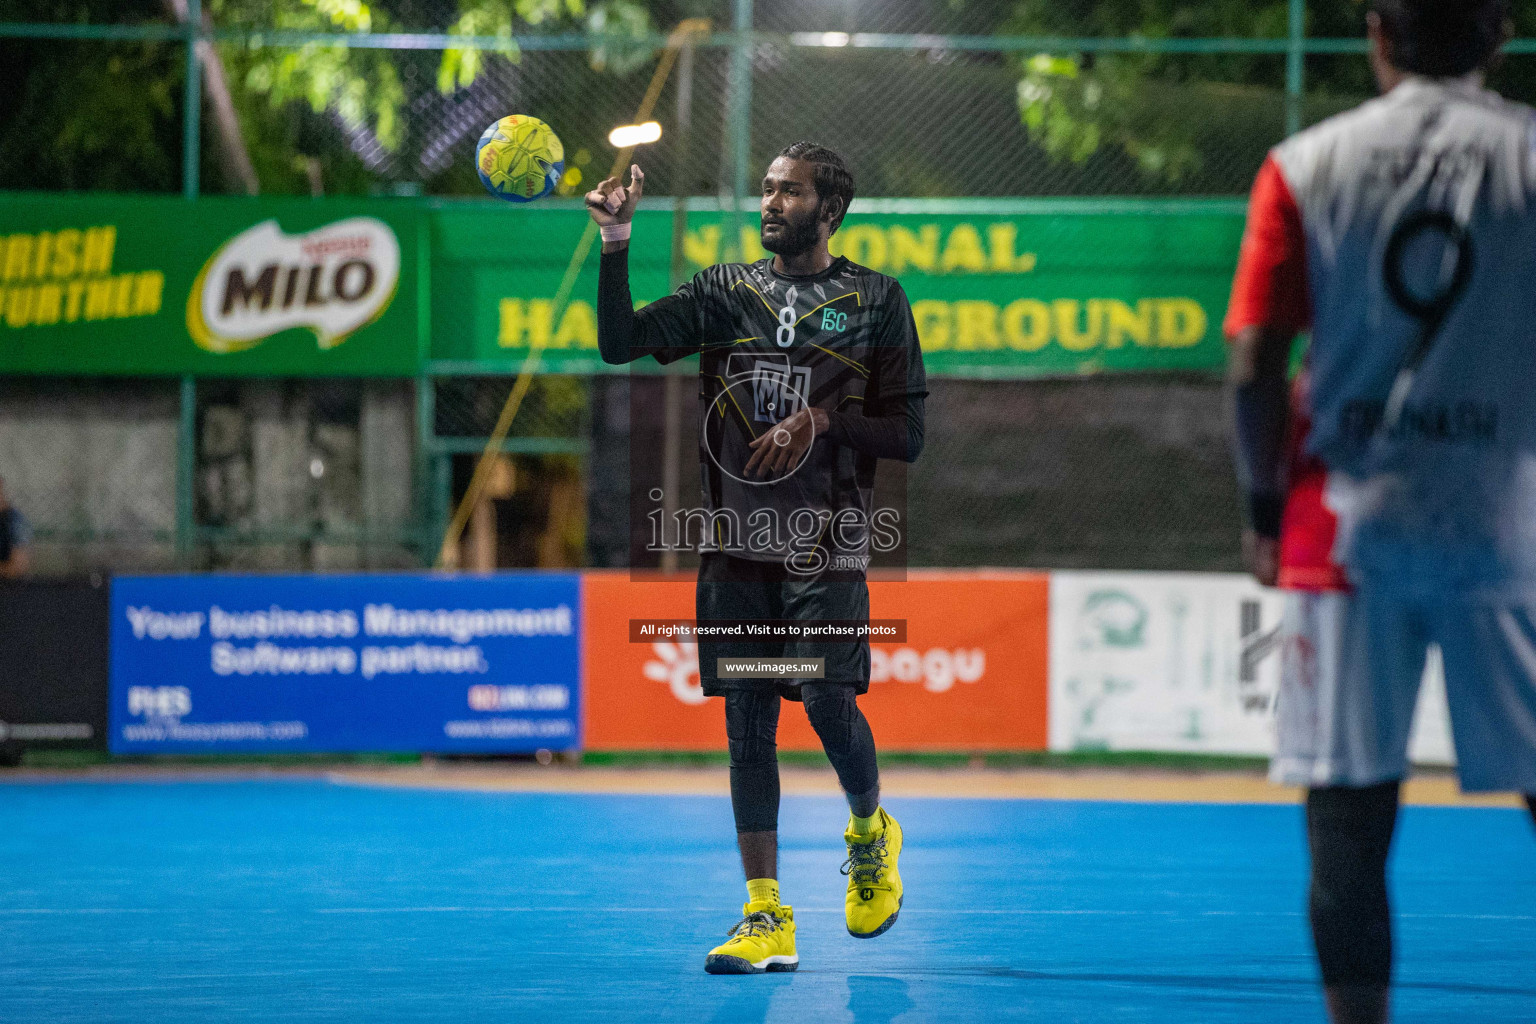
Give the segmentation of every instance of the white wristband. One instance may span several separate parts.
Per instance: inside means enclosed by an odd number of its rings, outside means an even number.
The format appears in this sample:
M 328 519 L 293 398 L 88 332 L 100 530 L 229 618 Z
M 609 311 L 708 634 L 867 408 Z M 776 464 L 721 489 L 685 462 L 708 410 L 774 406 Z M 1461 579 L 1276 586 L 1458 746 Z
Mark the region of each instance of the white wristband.
M 625 222 L 611 225 L 600 226 L 601 238 L 605 242 L 627 241 L 631 236 L 632 222 Z

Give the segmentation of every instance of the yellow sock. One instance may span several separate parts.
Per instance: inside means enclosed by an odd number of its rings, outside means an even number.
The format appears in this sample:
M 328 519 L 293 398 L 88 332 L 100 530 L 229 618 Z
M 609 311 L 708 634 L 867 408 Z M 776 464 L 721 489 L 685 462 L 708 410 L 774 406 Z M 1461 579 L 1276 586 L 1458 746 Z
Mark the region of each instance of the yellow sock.
M 856 815 L 851 815 L 852 826 L 854 833 L 862 835 L 869 835 L 878 831 L 879 807 L 870 817 L 860 817 Z
M 777 880 L 772 878 L 760 878 L 758 879 L 749 879 L 746 884 L 749 896 L 749 902 L 758 903 L 766 903 L 771 906 L 776 906 L 780 905 L 779 889 Z

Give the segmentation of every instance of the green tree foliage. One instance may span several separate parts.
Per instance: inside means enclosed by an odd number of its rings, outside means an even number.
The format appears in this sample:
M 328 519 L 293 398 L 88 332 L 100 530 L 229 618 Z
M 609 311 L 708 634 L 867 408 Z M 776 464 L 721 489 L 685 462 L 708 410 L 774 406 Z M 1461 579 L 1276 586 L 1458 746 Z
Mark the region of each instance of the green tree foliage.
M 303 104 L 314 116 L 332 114 L 345 132 L 367 131 L 383 150 L 396 154 L 405 142 L 404 109 L 428 86 L 426 73 L 409 80 L 405 70 L 421 70 L 420 54 L 382 49 L 352 49 L 342 46 L 316 43 L 297 48 L 221 46 L 233 86 L 248 111 L 260 100 L 279 113 Z M 442 51 L 430 84 L 443 96 L 470 86 L 484 70 L 487 52 L 516 63 L 521 57 L 513 36 L 548 31 L 583 31 L 602 26 L 633 36 L 647 34 L 652 28 L 647 11 L 630 0 L 461 0 L 439 5 L 433 28 L 457 36 L 492 38 L 499 41 L 488 48 L 464 47 Z M 211 0 L 219 25 L 247 24 L 302 31 L 371 32 L 410 31 L 414 5 L 360 0 L 281 0 L 274 6 L 263 0 Z M 288 138 L 291 170 L 271 169 L 289 190 L 297 190 L 293 179 L 304 163 L 326 151 L 313 127 L 303 139 Z M 252 110 L 255 121 L 279 128 L 259 112 Z M 330 177 L 346 168 L 329 167 Z
M 167 191 L 179 184 L 181 50 L 166 45 L 0 39 L 0 188 L 98 189 L 125 191 Z M 44 0 L 0 0 L 0 21 L 129 22 L 158 20 L 159 10 L 153 0 L 75 0 L 66 4 Z
M 305 192 L 316 169 L 329 191 L 366 192 L 373 177 L 335 136 L 363 132 L 387 154 L 407 145 L 406 109 L 428 89 L 445 95 L 467 88 L 484 72 L 489 55 L 516 62 L 521 58 L 513 37 L 544 32 L 601 32 L 603 44 L 590 53 L 592 66 L 622 73 L 653 55 L 622 42 L 654 31 L 652 7 L 669 16 L 676 4 L 643 4 L 633 0 L 204 0 L 203 7 L 218 29 L 248 29 L 249 42 L 221 42 L 217 48 L 244 137 L 264 192 Z M 15 101 L 0 105 L 0 187 L 172 191 L 179 187 L 184 46 L 180 43 L 117 43 L 0 39 L 0 89 Z M 0 0 L 0 22 L 149 23 L 168 21 L 163 0 Z M 267 44 L 261 36 L 265 30 L 349 33 L 434 31 L 499 40 L 488 47 L 466 47 L 431 53 L 312 43 L 294 48 Z M 203 146 L 203 183 L 208 192 L 226 186 L 212 146 Z
M 400 112 L 407 99 L 394 50 L 351 50 L 345 46 L 314 43 L 295 49 L 225 46 L 226 59 L 242 73 L 235 76 L 240 86 L 282 108 L 293 102 L 304 102 L 316 113 L 333 109 L 348 126 L 368 126 L 384 147 L 395 150 L 402 142 Z M 455 36 L 493 37 L 502 41 L 491 50 L 515 61 L 519 56 L 513 32 L 584 28 L 590 18 L 608 19 L 611 12 L 620 12 L 619 23 L 635 34 L 651 29 L 645 11 L 627 0 L 606 0 L 590 7 L 582 0 L 459 0 L 442 31 Z M 248 25 L 294 31 L 360 33 L 397 31 L 401 28 L 387 3 L 358 0 L 258 0 L 212 0 L 211 7 L 220 26 Z M 435 86 L 444 94 L 470 85 L 483 67 L 484 50 L 472 46 L 442 51 Z
M 1192 179 L 1211 179 L 1214 164 L 1238 154 L 1245 165 L 1284 135 L 1284 56 L 1229 54 L 1213 55 L 1057 52 L 1024 56 L 1018 63 L 1018 101 L 1021 117 L 1032 138 L 1057 160 L 1081 164 L 1110 150 L 1130 158 L 1148 185 L 1176 186 Z M 1151 40 L 1222 37 L 1285 39 L 1289 24 L 1287 0 L 1018 0 L 1004 30 L 1014 34 L 1065 37 L 1133 37 Z M 1307 58 L 1304 120 L 1310 123 L 1364 100 L 1376 91 L 1366 60 L 1358 54 Z M 1313 37 L 1364 37 L 1364 5 L 1358 0 L 1307 0 L 1306 32 Z M 1510 62 L 1495 75 L 1493 84 L 1517 98 L 1532 99 L 1533 77 L 1529 60 Z M 1536 8 L 1518 4 L 1516 32 L 1536 32 Z

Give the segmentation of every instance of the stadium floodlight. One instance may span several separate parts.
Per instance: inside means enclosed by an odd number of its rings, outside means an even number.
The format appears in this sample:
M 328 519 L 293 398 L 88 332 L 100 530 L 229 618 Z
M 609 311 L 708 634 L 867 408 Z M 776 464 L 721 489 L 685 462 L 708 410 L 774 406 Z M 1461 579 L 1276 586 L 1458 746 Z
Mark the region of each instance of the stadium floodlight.
M 626 125 L 617 127 L 609 133 L 609 143 L 619 149 L 629 148 L 637 145 L 654 143 L 661 137 L 662 129 L 659 123 L 653 120 L 636 125 Z
M 846 32 L 835 31 L 827 32 L 821 34 L 820 40 L 821 46 L 832 47 L 841 47 L 848 46 L 851 40 L 850 34 Z

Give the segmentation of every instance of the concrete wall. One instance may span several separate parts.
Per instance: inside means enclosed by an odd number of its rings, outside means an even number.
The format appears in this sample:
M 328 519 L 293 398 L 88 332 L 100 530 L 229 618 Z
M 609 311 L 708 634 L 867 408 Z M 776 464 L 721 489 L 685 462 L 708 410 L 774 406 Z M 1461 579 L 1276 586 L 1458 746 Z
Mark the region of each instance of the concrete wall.
M 1121 377 L 1032 383 L 930 380 L 925 451 L 908 475 L 911 564 L 927 566 L 1016 566 L 1048 568 L 1239 570 L 1241 517 L 1219 381 L 1203 378 Z
M 305 381 L 200 382 L 195 489 L 196 521 L 226 533 L 195 545 L 193 568 L 262 571 L 293 571 L 415 567 L 419 560 L 409 545 L 413 519 L 414 383 L 409 381 Z M 12 500 L 39 532 L 33 562 L 39 574 L 170 571 L 176 567 L 174 540 L 179 384 L 173 380 L 66 380 L 11 378 L 0 380 L 0 471 Z M 294 535 L 313 527 L 343 535 L 340 543 L 314 545 Z M 261 544 L 228 535 L 265 533 Z
M 877 475 L 877 501 L 904 510 L 909 566 L 1239 570 L 1240 512 L 1229 452 L 1221 384 L 1209 378 L 1124 376 L 1065 381 L 989 382 L 931 378 L 926 410 L 926 447 L 915 466 L 883 462 Z M 648 532 L 645 522 L 617 522 L 660 475 L 660 378 L 637 377 L 605 383 L 594 391 L 592 479 L 589 488 L 589 558 L 594 565 L 627 565 L 631 543 L 642 549 Z M 689 390 L 684 421 L 683 504 L 698 500 L 697 400 Z
M 224 530 L 264 536 L 263 543 L 210 542 L 200 552 L 200 561 L 207 569 L 319 571 L 414 567 L 418 560 L 404 543 L 412 522 L 414 399 L 411 381 L 262 381 L 210 384 L 200 402 L 198 520 Z M 339 543 L 310 543 L 291 535 L 313 529 L 341 536 Z
M 1047 568 L 1238 569 L 1239 512 L 1219 383 L 1205 379 L 1125 377 L 1040 383 L 930 381 L 926 451 L 907 476 L 909 559 L 912 566 L 1025 566 Z M 289 531 L 259 544 L 219 540 L 198 544 L 194 565 L 206 569 L 286 571 L 410 568 L 421 564 L 412 546 L 414 386 L 410 381 L 250 381 L 200 383 L 196 508 L 200 523 L 237 532 Z M 166 571 L 174 568 L 177 382 L 0 379 L 0 470 L 13 501 L 43 534 L 33 552 L 42 573 Z M 597 565 L 624 565 L 628 557 L 630 464 L 637 449 L 655 477 L 659 437 L 630 433 L 630 401 L 655 408 L 661 382 L 639 379 L 594 385 L 588 489 L 588 560 Z M 697 459 L 689 430 L 683 467 L 686 499 L 696 499 Z M 346 536 L 340 544 L 310 544 L 291 535 L 314 525 Z
M 36 572 L 53 575 L 98 571 L 162 571 L 174 565 L 175 488 L 178 393 L 175 381 L 119 381 L 0 378 L 0 472 L 11 500 L 40 533 L 32 554 Z

